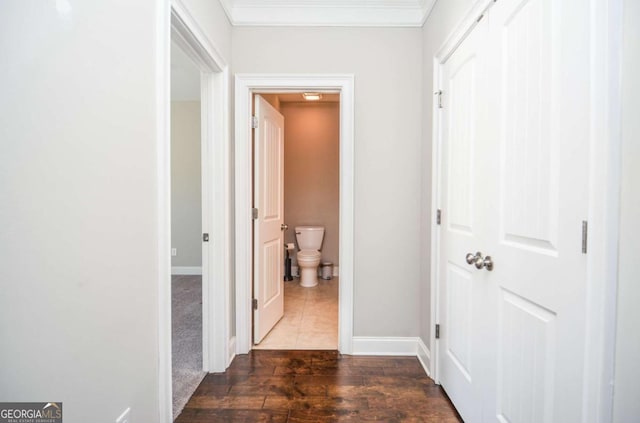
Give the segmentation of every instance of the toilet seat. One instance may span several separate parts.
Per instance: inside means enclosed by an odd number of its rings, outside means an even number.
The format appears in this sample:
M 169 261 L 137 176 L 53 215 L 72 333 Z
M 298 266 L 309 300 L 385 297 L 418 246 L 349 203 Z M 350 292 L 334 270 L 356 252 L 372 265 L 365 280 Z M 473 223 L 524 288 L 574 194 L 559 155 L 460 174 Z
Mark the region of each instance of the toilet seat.
M 300 262 L 301 260 L 306 261 L 310 261 L 319 260 L 322 254 L 318 251 L 312 250 L 302 250 L 297 253 L 297 258 Z

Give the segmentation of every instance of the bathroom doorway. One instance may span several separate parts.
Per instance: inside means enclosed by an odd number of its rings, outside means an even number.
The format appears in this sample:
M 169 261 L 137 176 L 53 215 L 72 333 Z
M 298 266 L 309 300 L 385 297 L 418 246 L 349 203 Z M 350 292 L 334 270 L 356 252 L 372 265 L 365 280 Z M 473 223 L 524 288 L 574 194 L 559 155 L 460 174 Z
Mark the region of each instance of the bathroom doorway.
M 253 157 L 252 138 L 253 94 L 318 92 L 325 93 L 339 93 L 340 98 L 339 177 L 339 256 L 338 271 L 339 277 L 338 292 L 338 352 L 352 355 L 354 342 L 353 334 L 354 242 L 354 75 L 347 74 L 236 74 L 235 79 L 234 101 L 235 117 L 234 169 L 235 185 L 235 340 L 235 354 L 247 354 L 253 347 L 252 331 L 253 327 L 253 221 L 252 217 L 253 191 Z
M 254 206 L 257 210 L 253 233 L 254 251 L 254 297 L 260 304 L 254 311 L 253 349 L 338 349 L 339 267 L 340 156 L 340 93 L 321 93 L 283 92 L 278 93 L 254 93 L 254 114 L 257 118 L 254 144 Z M 316 226 L 324 229 L 317 266 L 312 263 L 313 279 L 304 279 L 306 287 L 301 285 L 301 274 L 297 254 L 300 248 L 296 234 L 301 226 Z M 281 219 L 267 217 L 264 208 L 259 206 L 264 195 L 257 192 L 262 189 L 274 193 L 268 187 L 275 183 L 281 185 L 281 198 L 273 193 L 273 202 L 282 201 Z M 274 159 L 273 169 L 280 169 L 280 163 L 273 157 L 282 154 L 282 175 L 273 174 L 275 182 L 269 183 L 265 162 Z M 277 262 L 278 272 L 267 272 L 269 265 L 264 263 L 266 256 Z M 268 221 L 282 229 L 279 234 L 264 228 Z M 270 249 L 279 249 L 278 253 L 260 254 Z M 260 234 L 270 231 L 278 240 Z M 283 139 L 277 138 L 281 126 Z M 288 253 L 290 264 L 283 259 Z M 279 308 L 280 312 L 274 316 L 274 310 Z M 272 145 L 273 151 L 263 145 Z M 269 126 L 271 132 L 262 131 Z M 265 297 L 267 292 L 271 294 L 269 299 Z M 283 297 L 280 305 L 278 295 Z M 282 148 L 275 147 L 281 143 Z

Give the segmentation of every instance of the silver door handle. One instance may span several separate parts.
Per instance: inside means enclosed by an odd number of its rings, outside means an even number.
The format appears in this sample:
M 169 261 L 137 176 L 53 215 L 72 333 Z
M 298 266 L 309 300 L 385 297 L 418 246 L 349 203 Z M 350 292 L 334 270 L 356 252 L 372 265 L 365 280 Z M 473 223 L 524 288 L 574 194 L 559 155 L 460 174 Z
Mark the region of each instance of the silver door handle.
M 284 231 L 288 229 L 288 225 L 283 223 L 282 225 L 281 223 L 281 230 Z
M 477 252 L 475 255 L 471 253 L 468 253 L 465 258 L 467 263 L 467 264 L 471 265 L 475 263 L 477 259 L 482 259 L 482 254 L 481 252 Z
M 491 256 L 487 256 L 483 258 L 481 257 L 480 257 L 476 259 L 475 264 L 476 268 L 479 269 L 485 268 L 489 271 L 492 271 L 493 267 L 493 262 Z
M 476 253 L 477 254 L 468 253 L 465 258 L 466 262 L 470 265 L 474 265 L 478 269 L 486 268 L 488 271 L 492 271 L 493 267 L 493 262 L 491 256 L 487 256 L 483 258 L 481 251 Z

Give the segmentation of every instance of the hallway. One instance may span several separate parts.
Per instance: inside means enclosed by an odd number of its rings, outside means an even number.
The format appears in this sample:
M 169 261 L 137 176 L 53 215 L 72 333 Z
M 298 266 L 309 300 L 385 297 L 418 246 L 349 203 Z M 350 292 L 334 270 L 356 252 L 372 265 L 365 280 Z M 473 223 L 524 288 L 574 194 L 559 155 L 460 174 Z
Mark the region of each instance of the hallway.
M 639 420 L 640 294 L 637 253 L 640 249 L 640 0 L 140 0 L 135 2 L 10 0 L 0 2 L 3 38 L 0 206 L 3 294 L 0 298 L 0 332 L 3 336 L 0 396 L 15 402 L 0 404 L 0 411 L 16 410 L 15 401 L 41 411 L 55 400 L 67 422 L 173 423 L 173 394 L 184 392 L 185 409 L 177 421 L 392 421 L 631 422 Z M 253 95 L 280 93 L 339 97 L 339 148 L 330 152 L 339 169 L 337 225 L 314 212 L 336 201 L 304 199 L 307 215 L 271 226 L 275 235 L 293 235 L 296 226 L 325 226 L 321 257 L 339 267 L 338 343 L 301 351 L 300 339 L 321 337 L 296 328 L 295 343 L 280 350 L 253 350 L 253 339 L 262 340 L 282 316 L 284 289 L 274 290 L 291 236 L 261 247 L 271 253 L 256 254 L 255 221 L 275 214 L 276 201 L 260 203 L 252 171 L 255 167 Z M 201 314 L 179 322 L 172 306 L 172 274 L 203 275 Z M 331 172 L 318 153 L 305 166 L 297 153 L 286 158 L 301 166 L 300 189 L 316 192 Z M 176 157 L 173 115 L 179 102 L 190 103 L 184 121 L 194 153 Z M 188 78 L 170 60 L 176 45 L 195 66 L 195 78 Z M 329 327 L 328 320 L 303 311 L 294 321 Z M 178 76 L 197 98 L 172 96 Z M 262 291 L 256 289 L 260 268 L 270 274 L 272 284 Z M 181 166 L 196 177 L 184 184 L 171 174 Z M 201 198 L 184 216 L 175 206 L 193 198 Z M 173 375 L 202 377 L 188 389 Z M 203 355 L 184 361 L 178 356 L 188 348 Z M 174 349 L 175 329 L 187 339 Z M 175 225 L 188 227 L 183 245 Z M 325 124 L 319 119 L 309 119 L 307 129 Z M 195 341 L 200 318 L 204 342 Z M 339 240 L 333 256 L 324 248 Z M 266 258 L 263 267 L 254 265 L 255 256 Z M 273 304 L 271 317 L 259 309 Z
M 350 421 L 375 421 L 396 422 L 401 421 L 460 422 L 458 415 L 442 389 L 427 377 L 416 357 L 380 357 L 340 355 L 337 351 L 254 351 L 247 355 L 237 356 L 227 372 L 207 375 L 176 421 L 180 423 L 218 421 L 321 422 Z

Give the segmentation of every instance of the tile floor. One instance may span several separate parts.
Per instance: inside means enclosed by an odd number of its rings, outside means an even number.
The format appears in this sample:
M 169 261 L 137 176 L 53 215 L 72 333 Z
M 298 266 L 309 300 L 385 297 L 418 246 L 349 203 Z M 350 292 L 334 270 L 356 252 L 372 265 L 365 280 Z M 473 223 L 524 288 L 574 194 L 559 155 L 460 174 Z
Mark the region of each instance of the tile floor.
M 254 345 L 254 349 L 294 349 L 298 350 L 317 349 L 336 350 L 338 346 L 338 277 L 328 280 L 319 279 L 318 285 L 311 288 L 304 288 L 300 286 L 298 277 L 291 281 L 285 282 L 284 316 L 263 340 L 258 345 Z

